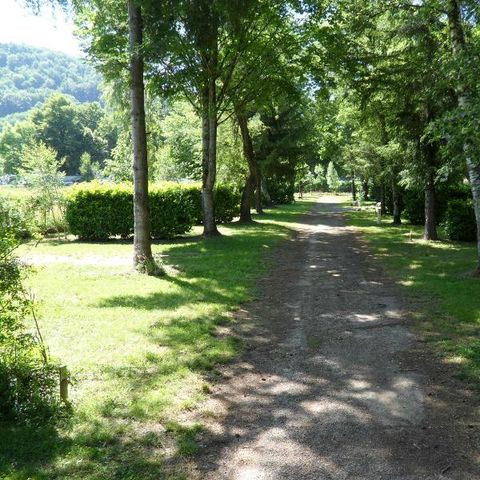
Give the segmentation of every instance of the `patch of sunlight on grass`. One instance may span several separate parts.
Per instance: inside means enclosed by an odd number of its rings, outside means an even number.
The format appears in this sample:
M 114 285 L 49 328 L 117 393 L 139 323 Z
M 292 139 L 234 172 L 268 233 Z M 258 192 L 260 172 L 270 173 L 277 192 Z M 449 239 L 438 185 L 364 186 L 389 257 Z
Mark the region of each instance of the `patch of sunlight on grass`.
M 265 273 L 270 261 L 265 255 L 299 225 L 299 217 L 312 207 L 316 197 L 311 196 L 288 206 L 280 206 L 256 217 L 253 225 L 230 224 L 219 227 L 224 236 L 207 240 L 191 235 L 200 233 L 198 228 L 190 235 L 167 242 L 158 242 L 152 247 L 175 274 L 160 278 L 141 276 L 130 271 L 131 244 L 124 241 L 91 243 L 52 239 L 22 246 L 19 253 L 40 262 L 28 281 L 38 298 L 41 314 L 40 325 L 51 355 L 68 366 L 72 374 L 71 398 L 74 405 L 74 416 L 64 425 L 57 428 L 50 426 L 22 427 L 5 425 L 0 436 L 0 478 L 12 480 L 68 479 L 83 480 L 185 478 L 181 471 L 181 458 L 195 453 L 198 447 L 196 437 L 202 426 L 188 424 L 184 419 L 206 396 L 217 365 L 227 362 L 239 352 L 243 343 L 233 335 L 216 335 L 219 330 L 225 331 L 235 319 L 231 312 L 253 297 L 256 280 Z M 117 263 L 97 260 L 122 259 Z
M 381 226 L 377 225 L 374 213 L 369 211 L 354 212 L 346 211 L 348 224 L 357 228 L 362 232 L 372 252 L 376 255 L 399 285 L 403 287 L 405 292 L 421 301 L 415 314 L 419 327 L 427 336 L 444 354 L 446 361 L 454 362 L 458 367 L 459 375 L 472 386 L 480 389 L 480 309 L 480 280 L 469 277 L 464 274 L 475 269 L 477 259 L 476 244 L 445 241 L 426 242 L 422 238 L 423 227 L 408 225 L 393 227 L 388 218 L 384 218 Z

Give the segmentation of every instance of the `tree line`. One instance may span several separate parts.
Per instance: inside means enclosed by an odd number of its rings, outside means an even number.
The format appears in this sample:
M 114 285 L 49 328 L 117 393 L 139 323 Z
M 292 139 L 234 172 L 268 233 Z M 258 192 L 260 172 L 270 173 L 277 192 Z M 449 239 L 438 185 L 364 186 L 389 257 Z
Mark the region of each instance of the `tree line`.
M 149 103 L 182 99 L 190 105 L 199 122 L 204 236 L 217 236 L 212 191 L 216 181 L 219 125 L 233 120 L 239 131 L 247 167 L 243 189 L 241 219 L 249 222 L 251 204 L 261 211 L 264 191 L 262 176 L 298 178 L 307 175 L 319 177 L 318 165 L 334 161 L 342 178 L 349 176 L 353 193 L 382 200 L 383 209 L 389 206 L 395 222 L 400 223 L 405 199 L 415 193 L 423 208 L 426 241 L 438 238 L 438 191 L 446 185 L 470 184 L 477 225 L 480 221 L 480 162 L 478 156 L 478 21 L 479 5 L 474 0 L 380 0 L 372 3 L 355 0 L 308 1 L 250 0 L 172 0 L 157 3 L 146 0 L 113 1 L 77 0 L 74 4 L 77 24 L 90 58 L 131 114 L 131 135 L 134 145 L 134 177 L 138 223 L 137 239 L 148 238 L 148 188 Z M 288 145 L 282 145 L 282 129 L 290 121 L 290 132 L 308 125 L 307 132 Z M 147 240 L 137 243 L 137 258 L 151 256 Z M 263 132 L 251 134 L 259 118 Z

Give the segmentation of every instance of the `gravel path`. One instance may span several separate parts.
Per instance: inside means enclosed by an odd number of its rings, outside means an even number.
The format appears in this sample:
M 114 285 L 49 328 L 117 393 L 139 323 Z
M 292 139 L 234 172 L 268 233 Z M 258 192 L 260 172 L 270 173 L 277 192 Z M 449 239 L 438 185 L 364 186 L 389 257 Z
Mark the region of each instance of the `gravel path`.
M 241 313 L 246 350 L 242 358 L 225 369 L 223 380 L 216 384 L 206 410 L 210 412 L 200 454 L 190 478 L 252 480 L 275 479 L 353 479 L 357 480 L 408 479 L 480 479 L 479 405 L 476 399 L 452 379 L 451 372 L 412 331 L 407 311 L 414 308 L 401 300 L 397 287 L 387 279 L 352 228 L 345 227 L 344 218 L 335 198 L 323 197 L 311 213 L 306 216 L 296 236 L 275 253 L 273 273 L 260 283 L 260 298 Z

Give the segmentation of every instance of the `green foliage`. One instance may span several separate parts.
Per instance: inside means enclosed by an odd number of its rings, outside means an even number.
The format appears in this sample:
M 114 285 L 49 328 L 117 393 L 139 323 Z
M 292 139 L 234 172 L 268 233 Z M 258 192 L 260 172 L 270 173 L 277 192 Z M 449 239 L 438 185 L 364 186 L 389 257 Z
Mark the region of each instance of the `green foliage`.
M 129 237 L 133 232 L 133 195 L 131 187 L 123 185 L 101 185 L 94 182 L 86 186 L 80 185 L 73 188 L 67 199 L 65 218 L 70 232 L 83 240 L 105 240 L 113 236 Z
M 6 217 L 0 216 L 0 419 L 32 421 L 52 416 L 58 407 L 57 394 L 58 380 L 55 365 L 48 363 L 45 348 L 40 338 L 29 333 L 26 323 L 26 318 L 32 315 L 32 304 L 22 284 L 23 274 L 23 267 L 12 254 L 17 245 L 17 233 L 11 223 L 6 223 Z
M 15 124 L 6 126 L 0 134 L 0 165 L 5 173 L 17 173 L 22 166 L 24 150 L 34 143 L 42 142 L 57 151 L 57 159 L 64 158 L 63 170 L 69 175 L 75 175 L 79 173 L 80 161 L 82 154 L 87 153 L 91 156 L 92 164 L 92 169 L 96 169 L 109 157 L 117 139 L 116 129 L 111 123 L 107 114 L 98 103 L 91 103 L 77 104 L 73 98 L 59 94 L 55 94 L 50 97 L 42 104 L 31 110 L 25 119 Z
M 420 191 L 414 190 L 407 190 L 405 193 L 403 198 L 404 206 L 403 214 L 409 223 L 413 225 L 423 225 L 425 221 L 424 193 Z
M 91 102 L 99 100 L 99 95 L 98 85 L 100 80 L 91 66 L 81 60 L 56 52 L 22 45 L 10 44 L 0 44 L 0 117 L 29 110 L 47 99 L 52 93 L 59 92 L 70 95 L 80 102 Z
M 14 235 L 16 239 L 24 239 L 32 237 L 36 229 L 35 227 L 34 214 L 30 205 L 29 198 L 13 198 L 4 194 L 0 195 L 0 217 L 5 227 L 9 229 Z
M 477 238 L 477 229 L 474 209 L 472 200 L 454 199 L 449 201 L 446 211 L 444 225 L 446 235 L 450 240 L 465 241 L 475 241 Z
M 327 168 L 326 176 L 326 180 L 329 190 L 334 192 L 338 192 L 341 183 L 336 169 L 333 162 L 331 161 L 330 161 Z
M 68 197 L 66 212 L 66 219 L 71 233 L 85 240 L 104 240 L 117 236 L 128 239 L 133 233 L 133 199 L 132 186 L 125 184 L 119 185 L 105 184 L 101 185 L 95 182 L 87 185 L 79 185 L 73 188 Z M 152 187 L 149 192 L 151 219 L 151 230 L 152 238 L 171 238 L 186 233 L 197 223 L 201 222 L 201 193 L 199 187 L 179 184 L 166 184 Z M 215 189 L 216 209 L 216 217 L 218 222 L 230 222 L 237 213 L 239 202 L 239 194 L 234 187 L 226 186 L 219 186 Z
M 294 199 L 294 190 L 295 190 L 293 182 L 287 179 L 282 179 L 273 177 L 268 179 L 266 183 L 268 192 L 270 199 L 273 204 L 289 204 L 293 203 Z
M 64 198 L 62 192 L 64 175 L 60 170 L 63 161 L 57 160 L 57 153 L 51 148 L 42 143 L 30 145 L 24 152 L 23 167 L 20 173 L 28 188 L 33 192 L 30 198 L 31 206 L 37 214 L 38 227 L 42 233 L 57 232 L 64 231 L 65 226 L 63 223 L 63 202 Z
M 313 171 L 307 166 L 305 166 L 297 171 L 296 178 L 296 183 L 295 187 L 297 191 L 307 192 L 324 191 L 327 187 L 325 175 L 324 168 L 321 164 L 316 164 Z
M 191 105 L 185 101 L 172 102 L 164 120 L 161 124 L 161 129 L 162 143 L 158 153 L 153 150 L 153 154 L 158 156 L 154 165 L 155 171 L 155 177 L 159 180 L 173 181 L 181 179 L 201 180 L 201 163 L 202 159 L 201 144 L 201 124 L 198 116 Z M 152 147 L 150 150 L 152 154 Z
M 80 159 L 79 172 L 81 176 L 83 181 L 92 181 L 95 175 L 94 170 L 92 164 L 91 155 L 86 152 L 81 155 Z
M 241 194 L 236 187 L 229 185 L 217 185 L 214 190 L 215 214 L 216 223 L 227 223 L 232 221 L 234 217 L 238 215 Z
M 469 185 L 461 184 L 454 182 L 450 184 L 441 184 L 437 185 L 436 194 L 436 216 L 437 224 L 445 223 L 446 217 L 449 201 L 458 200 L 466 206 L 471 201 L 472 195 Z M 421 225 L 425 222 L 424 199 L 424 192 L 415 189 L 405 190 L 403 197 L 404 214 L 409 223 L 416 225 Z
M 308 165 L 311 169 L 319 161 L 317 139 L 315 132 L 315 120 L 312 101 L 300 92 L 300 84 L 289 88 L 288 93 L 271 100 L 270 104 L 262 109 L 260 119 L 263 125 L 259 131 L 254 133 L 254 144 L 263 175 L 266 181 L 267 189 L 273 203 L 289 203 L 293 201 L 294 187 L 298 166 Z

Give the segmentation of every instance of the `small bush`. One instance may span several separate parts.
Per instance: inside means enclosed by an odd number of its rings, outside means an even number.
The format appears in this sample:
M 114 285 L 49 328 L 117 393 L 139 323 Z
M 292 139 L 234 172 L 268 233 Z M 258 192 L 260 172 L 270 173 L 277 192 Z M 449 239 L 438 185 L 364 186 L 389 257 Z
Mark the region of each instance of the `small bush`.
M 473 202 L 470 198 L 469 200 L 454 199 L 449 202 L 446 211 L 444 225 L 446 235 L 450 240 L 463 241 L 475 241 L 477 237 L 477 230 Z
M 0 217 L 0 406 L 0 419 L 33 421 L 53 416 L 59 407 L 58 390 L 58 371 L 55 365 L 48 362 L 45 349 L 39 338 L 31 334 L 25 320 L 31 315 L 32 305 L 23 288 L 22 283 L 24 268 L 12 254 L 17 245 L 17 234 L 11 225 L 7 224 L 4 217 Z
M 0 197 L 0 216 L 3 220 L 4 228 L 8 228 L 17 239 L 24 239 L 32 237 L 36 230 L 32 208 L 28 208 L 28 201 L 23 198 L 14 198 Z
M 66 219 L 71 233 L 85 240 L 105 240 L 109 238 L 119 236 L 123 238 L 129 238 L 133 233 L 133 194 L 131 185 L 124 185 L 101 184 L 93 183 L 75 186 L 69 195 L 66 210 Z M 151 187 L 149 195 L 150 203 L 152 237 L 157 239 L 174 237 L 186 233 L 196 224 L 201 223 L 202 214 L 201 207 L 201 191 L 198 185 L 165 184 Z M 231 221 L 237 213 L 240 199 L 239 195 L 231 186 L 219 186 L 215 189 L 216 217 L 218 223 Z
M 215 188 L 214 194 L 215 210 L 216 223 L 227 223 L 232 221 L 234 217 L 239 216 L 239 208 L 241 197 L 239 192 L 235 187 L 227 185 L 220 185 Z
M 423 225 L 425 222 L 425 206 L 424 193 L 422 192 L 406 190 L 403 197 L 404 205 L 403 215 L 410 224 L 417 225 Z
M 271 202 L 275 204 L 289 204 L 293 203 L 294 199 L 294 192 L 295 188 L 293 183 L 289 180 L 271 179 L 267 181 L 267 188 L 270 198 Z

